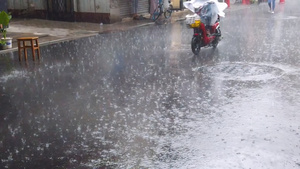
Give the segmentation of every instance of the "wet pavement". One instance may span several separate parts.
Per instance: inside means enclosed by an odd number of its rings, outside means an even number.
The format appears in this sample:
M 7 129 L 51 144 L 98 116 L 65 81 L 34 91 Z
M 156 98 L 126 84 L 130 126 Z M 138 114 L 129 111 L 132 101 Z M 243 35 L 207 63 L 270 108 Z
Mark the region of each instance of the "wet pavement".
M 0 104 L 1 108 L 0 121 L 0 150 L 1 168 L 150 168 L 227 169 L 238 168 L 300 168 L 300 111 L 300 80 L 299 41 L 295 39 L 299 34 L 300 13 L 297 9 L 300 3 L 295 0 L 277 6 L 274 14 L 268 13 L 267 3 L 237 11 L 227 12 L 225 18 L 221 20 L 222 40 L 216 49 L 202 48 L 199 58 L 193 55 L 190 46 L 192 31 L 181 21 L 159 25 L 154 24 L 124 31 L 97 35 L 76 40 L 41 46 L 42 59 L 38 61 L 18 62 L 17 52 L 10 52 L 0 55 Z

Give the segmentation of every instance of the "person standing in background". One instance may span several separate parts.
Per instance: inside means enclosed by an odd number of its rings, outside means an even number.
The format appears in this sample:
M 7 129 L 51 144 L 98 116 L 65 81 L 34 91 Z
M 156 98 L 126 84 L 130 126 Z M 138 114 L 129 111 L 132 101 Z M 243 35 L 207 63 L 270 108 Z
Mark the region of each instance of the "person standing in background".
M 159 1 L 156 0 L 150 0 L 150 14 L 151 14 L 150 18 L 152 18 L 152 16 L 154 12 L 154 11 L 157 7 L 158 6 L 157 2 Z
M 268 0 L 268 3 L 270 10 L 271 13 L 274 13 L 275 7 L 275 0 Z
M 137 15 L 138 11 L 138 0 L 132 0 L 132 9 L 133 19 L 139 19 L 138 14 Z
M 259 5 L 260 4 L 262 0 L 258 0 L 257 4 Z

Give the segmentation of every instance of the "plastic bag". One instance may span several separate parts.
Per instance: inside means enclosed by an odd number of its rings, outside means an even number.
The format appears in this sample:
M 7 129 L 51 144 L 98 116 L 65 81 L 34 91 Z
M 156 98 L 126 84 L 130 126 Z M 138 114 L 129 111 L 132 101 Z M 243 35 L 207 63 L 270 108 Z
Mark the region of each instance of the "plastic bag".
M 213 2 L 206 2 L 208 3 L 204 3 L 202 8 L 200 12 L 200 14 L 201 22 L 202 22 L 206 25 L 212 25 L 217 21 L 218 17 L 219 10 L 218 9 L 217 5 Z
M 222 17 L 225 17 L 225 13 L 223 12 L 228 6 L 227 4 L 223 2 L 219 2 L 216 0 L 193 0 L 189 1 L 183 2 L 184 7 L 195 13 L 197 13 L 197 10 L 203 7 L 204 4 L 210 2 L 214 2 L 217 6 L 218 11 L 218 15 Z

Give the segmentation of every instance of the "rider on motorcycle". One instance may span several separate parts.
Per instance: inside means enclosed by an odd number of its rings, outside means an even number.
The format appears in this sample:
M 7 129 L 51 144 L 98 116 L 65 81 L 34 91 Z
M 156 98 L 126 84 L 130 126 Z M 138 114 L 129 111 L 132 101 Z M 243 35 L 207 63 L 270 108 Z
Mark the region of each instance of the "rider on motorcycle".
M 206 27 L 207 30 L 210 30 L 211 26 L 215 24 L 218 19 L 218 15 L 219 11 L 217 5 L 212 1 L 210 1 L 205 3 L 200 7 L 196 9 L 195 8 L 195 12 L 200 16 L 201 19 L 201 23 L 202 21 Z

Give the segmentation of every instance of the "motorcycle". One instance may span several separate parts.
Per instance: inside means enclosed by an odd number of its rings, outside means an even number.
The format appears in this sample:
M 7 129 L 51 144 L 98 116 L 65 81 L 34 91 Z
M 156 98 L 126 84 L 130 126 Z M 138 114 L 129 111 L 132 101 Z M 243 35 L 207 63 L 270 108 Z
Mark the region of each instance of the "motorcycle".
M 193 29 L 194 32 L 191 43 L 192 52 L 196 55 L 198 55 L 200 51 L 201 47 L 211 47 L 216 48 L 218 44 L 221 39 L 220 17 L 225 17 L 225 13 L 223 12 L 227 7 L 227 3 L 221 3 L 216 0 L 194 0 L 188 1 L 183 3 L 185 7 L 194 13 L 193 15 L 186 15 L 186 23 L 188 27 Z

